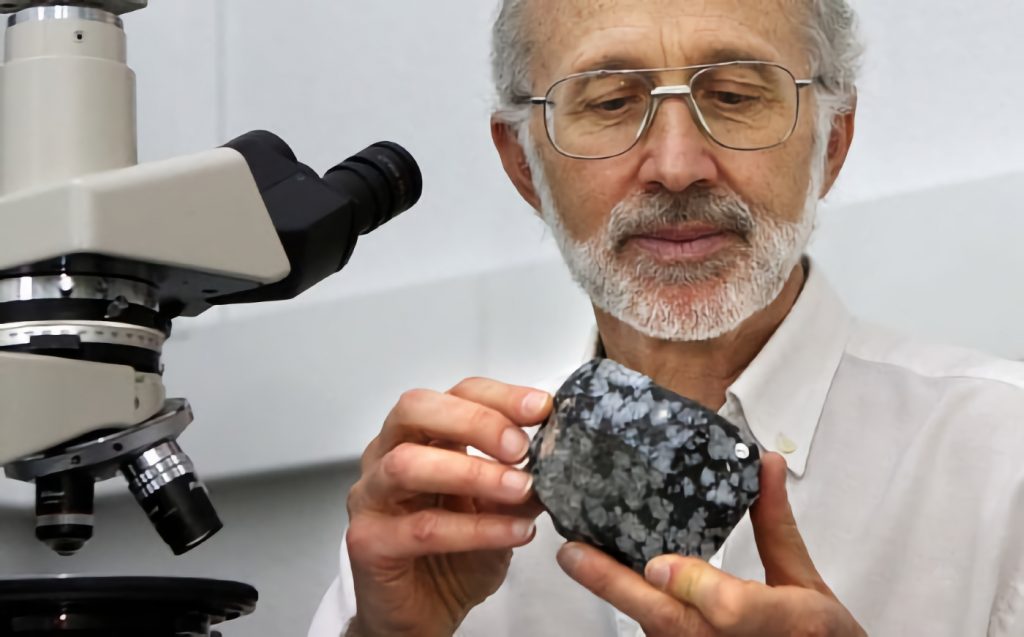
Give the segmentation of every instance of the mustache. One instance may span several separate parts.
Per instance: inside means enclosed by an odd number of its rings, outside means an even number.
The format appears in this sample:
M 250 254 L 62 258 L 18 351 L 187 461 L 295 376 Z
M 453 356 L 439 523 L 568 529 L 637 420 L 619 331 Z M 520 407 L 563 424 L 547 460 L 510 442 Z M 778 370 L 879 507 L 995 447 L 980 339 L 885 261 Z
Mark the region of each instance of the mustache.
M 701 222 L 710 224 L 727 232 L 733 232 L 745 240 L 757 228 L 752 208 L 736 195 L 718 193 L 703 189 L 674 193 L 664 191 L 636 194 L 625 199 L 612 210 L 607 226 L 608 232 L 607 237 L 613 249 L 621 249 L 631 237 L 655 232 L 669 226 L 678 225 L 688 222 Z

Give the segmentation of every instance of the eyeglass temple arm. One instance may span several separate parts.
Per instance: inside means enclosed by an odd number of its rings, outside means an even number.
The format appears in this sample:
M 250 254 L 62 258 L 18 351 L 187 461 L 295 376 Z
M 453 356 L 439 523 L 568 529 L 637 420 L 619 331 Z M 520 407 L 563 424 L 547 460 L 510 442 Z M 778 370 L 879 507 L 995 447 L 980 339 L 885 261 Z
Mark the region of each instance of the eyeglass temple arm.
M 516 96 L 511 102 L 512 104 L 519 105 L 544 105 L 549 103 L 549 100 L 545 97 Z

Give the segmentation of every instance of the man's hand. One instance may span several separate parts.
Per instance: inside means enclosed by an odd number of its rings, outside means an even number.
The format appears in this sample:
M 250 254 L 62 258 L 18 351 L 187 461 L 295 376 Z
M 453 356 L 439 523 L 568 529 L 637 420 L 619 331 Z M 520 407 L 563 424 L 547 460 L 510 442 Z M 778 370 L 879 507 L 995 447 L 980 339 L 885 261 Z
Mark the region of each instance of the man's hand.
M 357 612 L 348 633 L 362 637 L 450 636 L 471 609 L 496 591 L 506 576 L 513 548 L 529 543 L 534 534 L 534 521 L 542 509 L 532 496 L 530 475 L 512 467 L 526 456 L 529 440 L 522 428 L 542 422 L 552 410 L 552 399 L 547 393 L 482 379 L 467 379 L 445 394 L 419 390 L 406 393 L 390 413 L 379 435 L 368 447 L 362 458 L 362 476 L 349 493 L 347 545 L 354 577 Z M 467 447 L 475 447 L 498 461 L 467 455 Z
M 812 562 L 795 523 L 785 490 L 786 466 L 782 456 L 767 454 L 762 458 L 761 495 L 751 512 L 755 538 L 766 574 L 766 584 L 740 580 L 721 571 L 698 559 L 678 556 L 663 556 L 650 561 L 643 578 L 594 548 L 571 543 L 559 552 L 559 562 L 570 576 L 638 622 L 649 637 L 768 637 L 779 636 L 864 637 L 865 633 L 824 582 Z

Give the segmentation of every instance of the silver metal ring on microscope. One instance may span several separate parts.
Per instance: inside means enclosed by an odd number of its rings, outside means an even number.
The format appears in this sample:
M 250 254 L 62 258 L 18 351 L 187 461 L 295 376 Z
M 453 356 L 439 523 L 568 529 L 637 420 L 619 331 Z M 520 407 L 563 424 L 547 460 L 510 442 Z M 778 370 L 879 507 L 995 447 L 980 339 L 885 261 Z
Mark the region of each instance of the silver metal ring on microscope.
M 0 303 L 8 302 L 59 299 L 67 298 L 72 299 L 112 301 L 123 299 L 130 304 L 144 307 L 153 311 L 159 311 L 158 291 L 155 287 L 146 283 L 125 279 L 107 277 L 64 275 L 14 277 L 0 280 Z
M 157 330 L 128 324 L 99 321 L 34 321 L 30 322 L 0 324 L 0 348 L 29 345 L 33 337 L 48 336 L 77 336 L 82 343 L 118 345 L 140 348 L 160 353 L 166 338 L 163 333 Z
M 56 20 L 80 20 L 107 23 L 123 29 L 123 23 L 120 17 L 112 13 L 99 8 L 80 6 L 30 6 L 35 3 L 31 0 L 23 0 L 19 2 L 5 2 L 4 5 L 23 5 L 27 7 L 18 11 L 8 18 L 8 27 L 29 22 Z

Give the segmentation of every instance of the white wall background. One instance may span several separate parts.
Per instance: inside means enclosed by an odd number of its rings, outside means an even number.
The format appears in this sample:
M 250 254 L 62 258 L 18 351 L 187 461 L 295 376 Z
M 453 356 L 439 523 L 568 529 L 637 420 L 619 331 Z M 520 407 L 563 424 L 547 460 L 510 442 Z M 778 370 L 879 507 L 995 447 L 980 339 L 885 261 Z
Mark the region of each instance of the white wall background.
M 425 192 L 420 206 L 362 240 L 347 270 L 295 301 L 276 305 L 215 310 L 190 323 L 181 320 L 166 356 L 169 389 L 192 400 L 199 420 L 182 440 L 207 477 L 243 477 L 220 491 L 219 506 L 237 521 L 193 558 L 170 560 L 122 495 L 109 501 L 95 547 L 69 563 L 50 559 L 32 545 L 28 489 L 0 480 L 0 496 L 14 507 L 0 514 L 0 573 L 77 571 L 179 573 L 244 578 L 265 592 L 260 614 L 243 627 L 251 635 L 301 634 L 313 591 L 327 584 L 340 531 L 345 485 L 354 475 L 341 469 L 255 479 L 256 473 L 350 460 L 359 453 L 401 391 L 417 385 L 442 389 L 466 375 L 485 374 L 516 382 L 534 383 L 572 367 L 587 337 L 588 308 L 565 275 L 542 228 L 507 183 L 489 141 L 488 42 L 492 0 L 291 0 L 151 0 L 152 7 L 126 17 L 131 64 L 139 76 L 140 151 L 144 161 L 210 148 L 255 127 L 282 134 L 303 160 L 322 171 L 371 142 L 388 138 L 406 145 L 422 163 Z M 1024 189 L 1024 53 L 1019 45 L 1024 6 L 1019 0 L 903 0 L 899 3 L 858 0 L 869 50 L 862 83 L 857 138 L 846 172 L 825 210 L 813 252 L 851 307 L 861 315 L 939 339 L 1024 358 L 1024 289 L 1016 282 L 1024 267 L 1021 193 Z

